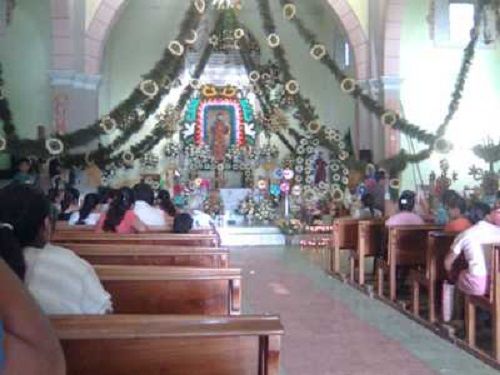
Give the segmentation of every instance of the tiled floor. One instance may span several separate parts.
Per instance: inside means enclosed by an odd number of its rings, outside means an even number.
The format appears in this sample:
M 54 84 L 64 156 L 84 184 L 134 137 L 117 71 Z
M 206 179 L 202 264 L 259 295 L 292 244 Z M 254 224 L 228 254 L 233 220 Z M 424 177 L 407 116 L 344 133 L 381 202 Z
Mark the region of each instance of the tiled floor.
M 238 247 L 231 250 L 231 266 L 243 268 L 243 305 L 245 313 L 276 313 L 281 315 L 286 332 L 282 348 L 282 373 L 288 375 L 362 375 L 413 374 L 417 375 L 436 374 L 460 374 L 475 375 L 498 374 L 496 371 L 385 305 L 362 294 L 337 280 L 331 278 L 322 271 L 316 255 L 314 263 L 309 254 L 302 253 L 298 248 L 272 247 Z

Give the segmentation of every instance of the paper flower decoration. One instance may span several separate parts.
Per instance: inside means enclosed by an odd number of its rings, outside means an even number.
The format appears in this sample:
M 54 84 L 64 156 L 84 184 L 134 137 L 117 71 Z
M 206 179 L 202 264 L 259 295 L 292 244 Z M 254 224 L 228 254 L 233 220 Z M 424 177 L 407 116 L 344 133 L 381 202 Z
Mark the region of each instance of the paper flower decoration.
M 444 154 L 448 153 L 453 149 L 453 145 L 450 142 L 443 138 L 438 138 L 434 143 L 434 150 L 439 153 Z
M 346 78 L 344 79 L 343 79 L 340 86 L 342 91 L 348 94 L 352 94 L 355 90 L 357 86 L 356 82 L 354 79 L 350 78 Z
M 203 14 L 205 12 L 206 6 L 205 0 L 195 0 L 194 3 L 194 5 L 197 11 L 201 14 Z
M 280 38 L 278 34 L 274 33 L 268 35 L 267 40 L 269 47 L 273 48 L 277 48 L 280 44 Z
M 237 41 L 238 40 L 242 39 L 245 35 L 245 31 L 241 28 L 236 28 L 238 29 L 234 30 L 234 37 Z
M 296 196 L 300 196 L 302 192 L 302 189 L 300 185 L 295 185 L 292 189 L 291 194 L 292 192 L 292 195 Z
M 45 144 L 46 148 L 50 155 L 57 155 L 61 154 L 64 150 L 64 146 L 63 142 L 59 139 L 55 138 L 50 138 L 46 140 Z
M 292 20 L 295 17 L 296 13 L 296 6 L 293 4 L 286 4 L 283 8 L 283 17 L 288 20 Z
M 205 85 L 202 90 L 203 97 L 204 96 L 208 98 L 212 98 L 216 96 L 217 96 L 217 91 L 215 87 L 211 85 Z
M 159 88 L 155 81 L 149 79 L 141 82 L 140 87 L 141 92 L 146 96 L 150 98 L 154 98 L 158 93 L 159 92 Z
M 7 142 L 5 138 L 4 137 L 0 137 L 0 152 L 5 151 L 7 146 Z
M 168 48 L 171 53 L 172 54 L 176 56 L 182 56 L 184 52 L 184 46 L 179 42 L 175 40 L 169 43 Z
M 298 82 L 294 80 L 291 80 L 286 83 L 285 88 L 286 92 L 291 95 L 295 95 L 299 92 L 300 88 Z
M 253 83 L 257 82 L 260 78 L 260 74 L 259 72 L 254 70 L 255 71 L 250 72 L 249 76 L 249 80 Z
M 199 90 L 201 88 L 201 84 L 199 80 L 197 79 L 191 79 L 190 82 L 190 86 L 195 90 Z
M 261 190 L 265 190 L 267 188 L 267 184 L 265 180 L 259 180 L 257 184 L 257 187 Z
M 313 134 L 317 134 L 321 129 L 321 126 L 319 122 L 315 121 L 311 121 L 308 125 L 307 127 L 309 132 Z
M 108 134 L 112 132 L 117 126 L 117 122 L 111 117 L 110 116 L 106 116 L 101 120 L 100 124 L 99 124 L 103 131 Z
M 324 45 L 320 44 L 317 44 L 313 46 L 310 51 L 311 56 L 316 60 L 321 60 L 326 54 L 326 49 Z
M 125 164 L 130 165 L 135 161 L 135 158 L 133 153 L 129 151 L 124 151 L 122 155 L 122 160 Z
M 335 202 L 339 202 L 343 200 L 344 199 L 344 195 L 343 191 L 339 188 L 334 188 L 332 191 L 332 198 Z
M 389 181 L 389 186 L 390 188 L 395 190 L 399 190 L 400 186 L 400 180 L 396 178 L 394 178 Z
M 213 34 L 209 39 L 209 43 L 212 47 L 216 47 L 219 43 L 219 37 L 217 35 Z
M 398 117 L 398 115 L 393 111 L 389 111 L 391 110 L 387 111 L 381 116 L 381 121 L 384 125 L 389 126 L 393 126 L 397 123 Z
M 192 45 L 195 44 L 198 39 L 198 34 L 196 30 L 192 29 L 191 32 L 191 36 L 183 41 L 188 45 Z

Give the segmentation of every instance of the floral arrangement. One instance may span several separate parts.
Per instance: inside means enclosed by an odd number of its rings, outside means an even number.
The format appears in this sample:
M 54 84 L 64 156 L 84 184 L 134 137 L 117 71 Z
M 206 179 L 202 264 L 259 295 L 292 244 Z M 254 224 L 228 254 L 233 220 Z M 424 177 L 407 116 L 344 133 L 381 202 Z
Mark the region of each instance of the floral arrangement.
M 165 157 L 174 159 L 178 157 L 180 155 L 181 149 L 180 145 L 177 143 L 171 142 L 167 142 L 163 150 Z
M 206 145 L 199 147 L 195 145 L 190 145 L 185 148 L 184 152 L 187 156 L 189 160 L 189 166 L 191 170 L 207 170 L 215 168 L 215 164 L 210 147 Z
M 255 207 L 255 213 L 254 218 L 259 222 L 269 222 L 274 221 L 277 217 L 277 213 L 274 204 L 271 200 L 266 199 L 262 199 Z
M 286 235 L 294 235 L 303 233 L 304 226 L 303 225 L 301 221 L 297 219 L 291 219 L 289 220 L 281 219 L 276 222 L 276 223 L 281 232 Z
M 220 195 L 215 192 L 212 192 L 204 202 L 203 204 L 203 208 L 204 212 L 214 218 L 215 216 L 220 215 L 224 213 L 224 208 L 222 200 L 220 196 Z
M 249 195 L 241 202 L 240 203 L 238 209 L 238 213 L 242 215 L 248 220 L 252 220 L 255 214 L 257 204 L 254 198 L 250 195 Z
M 440 160 L 440 168 L 441 172 L 439 177 L 436 177 L 436 174 L 432 171 L 429 177 L 430 186 L 431 190 L 430 193 L 437 198 L 440 199 L 442 195 L 445 191 L 449 189 L 453 182 L 458 181 L 458 176 L 456 172 L 452 173 L 451 178 L 449 175 L 449 163 L 446 159 Z

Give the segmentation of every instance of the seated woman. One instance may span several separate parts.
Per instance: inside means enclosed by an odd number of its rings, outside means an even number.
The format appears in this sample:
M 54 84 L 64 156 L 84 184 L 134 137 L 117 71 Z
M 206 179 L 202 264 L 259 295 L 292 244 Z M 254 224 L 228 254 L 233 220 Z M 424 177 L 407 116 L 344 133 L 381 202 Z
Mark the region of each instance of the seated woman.
M 389 227 L 393 226 L 410 225 L 420 225 L 424 224 L 424 220 L 418 215 L 413 212 L 415 205 L 415 193 L 406 189 L 402 193 L 398 201 L 399 212 L 393 215 L 386 221 L 385 225 Z
M 174 233 L 183 234 L 188 233 L 192 230 L 193 224 L 193 219 L 190 214 L 185 213 L 184 213 L 177 215 L 174 220 L 173 231 Z
M 92 226 L 96 225 L 99 221 L 100 217 L 100 199 L 98 195 L 93 193 L 90 193 L 85 196 L 82 207 L 79 211 L 72 213 L 68 221 L 69 225 L 85 225 Z
M 27 375 L 44 374 L 62 375 L 66 373 L 63 351 L 48 319 L 42 315 L 41 311 L 20 281 L 4 262 L 0 258 L 0 322 L 3 322 L 0 326 L 0 372 L 5 375 L 22 374 Z M 2 324 L 4 332 L 3 338 L 1 334 Z M 4 354 L 2 359 L 2 350 Z
M 367 219 L 382 218 L 382 212 L 375 208 L 375 200 L 373 194 L 367 193 L 362 196 L 361 201 L 362 207 L 354 211 L 353 218 L 358 219 Z
M 446 225 L 444 229 L 445 232 L 462 232 L 473 225 L 465 215 L 466 209 L 466 203 L 463 198 L 458 196 L 451 199 L 447 201 L 447 210 L 449 221 Z
M 464 232 L 457 237 L 451 248 L 451 252 L 447 256 L 445 260 L 445 269 L 451 274 L 455 262 L 462 253 L 468 265 L 467 270 L 462 270 L 459 275 L 457 283 L 458 288 L 465 294 L 478 296 L 485 295 L 488 291 L 488 267 L 486 259 L 490 258 L 488 252 L 490 248 L 489 244 L 500 243 L 500 207 L 490 213 L 486 218 Z
M 171 200 L 170 193 L 166 190 L 159 190 L 157 198 L 157 207 L 161 209 L 165 214 L 165 221 L 168 228 L 170 229 L 172 228 L 174 219 L 177 213 L 176 207 Z
M 77 189 L 73 188 L 69 188 L 64 191 L 64 198 L 61 204 L 61 210 L 57 220 L 68 221 L 71 215 L 75 212 L 79 211 L 79 201 L 80 193 Z
M 114 232 L 121 234 L 129 234 L 148 231 L 146 225 L 138 218 L 134 212 L 134 203 L 135 199 L 133 190 L 125 186 L 124 188 L 120 189 L 117 195 L 111 203 L 107 213 L 102 213 L 97 227 L 97 231 Z
M 111 310 L 111 297 L 103 288 L 92 266 L 71 251 L 48 243 L 50 235 L 51 224 L 49 219 L 50 209 L 50 202 L 45 197 L 42 192 L 26 185 L 21 185 L 4 187 L 0 192 L 0 255 L 26 285 L 28 289 L 46 314 L 102 314 Z

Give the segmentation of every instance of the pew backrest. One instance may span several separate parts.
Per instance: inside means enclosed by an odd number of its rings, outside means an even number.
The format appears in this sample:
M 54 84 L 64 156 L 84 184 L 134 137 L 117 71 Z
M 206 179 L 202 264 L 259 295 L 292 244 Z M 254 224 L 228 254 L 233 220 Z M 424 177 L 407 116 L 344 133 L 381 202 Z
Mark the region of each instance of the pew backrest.
M 333 225 L 333 241 L 334 245 L 342 249 L 356 249 L 358 245 L 358 226 L 359 220 L 348 217 L 342 217 L 334 220 Z
M 426 250 L 429 232 L 434 231 L 442 230 L 443 226 L 433 225 L 422 225 L 412 226 L 396 226 L 388 228 L 388 264 L 394 263 L 400 266 L 404 266 L 425 265 L 426 257 Z
M 144 265 L 197 267 L 216 268 L 228 268 L 229 264 L 229 250 L 225 248 L 199 247 L 189 246 L 149 245 L 123 244 L 103 244 L 73 243 L 65 243 L 64 246 L 77 254 L 92 264 L 111 265 Z
M 149 266 L 128 266 L 98 265 L 94 268 L 105 289 L 111 294 L 114 312 L 126 314 L 195 314 L 218 315 L 239 315 L 241 311 L 241 269 L 223 269 Z
M 358 224 L 358 247 L 363 249 L 363 254 L 366 256 L 374 256 L 380 254 L 381 252 L 383 233 L 385 229 L 384 225 L 384 221 L 380 220 L 361 220 Z
M 267 375 L 279 375 L 280 348 L 281 338 L 284 332 L 279 316 L 216 317 L 196 316 L 135 316 L 109 315 L 107 316 L 68 316 L 52 317 L 51 321 L 57 335 L 61 341 L 65 356 L 68 375 L 112 375 L 163 374 L 176 375 L 187 374 L 206 375 L 210 374 L 225 375 L 244 374 Z
M 500 244 L 491 245 L 491 250 L 489 271 L 490 275 L 490 290 L 489 295 L 490 301 L 495 307 L 496 311 L 500 313 Z
M 439 231 L 432 231 L 428 233 L 425 266 L 426 278 L 434 280 L 438 282 L 446 280 L 447 275 L 444 266 L 445 259 L 450 250 L 455 239 L 458 234 L 454 233 Z

